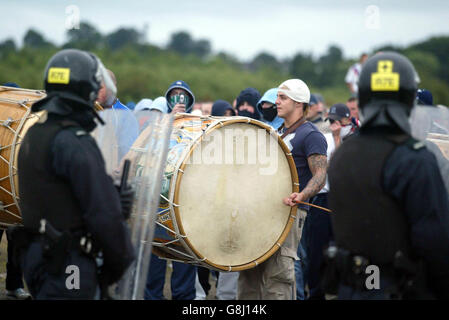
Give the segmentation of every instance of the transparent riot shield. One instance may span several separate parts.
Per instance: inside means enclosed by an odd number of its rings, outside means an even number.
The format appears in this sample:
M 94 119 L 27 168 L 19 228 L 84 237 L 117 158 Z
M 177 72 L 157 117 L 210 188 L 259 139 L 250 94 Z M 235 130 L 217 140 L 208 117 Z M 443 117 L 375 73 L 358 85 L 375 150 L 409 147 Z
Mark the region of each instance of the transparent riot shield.
M 413 110 L 410 119 L 410 123 L 412 131 L 412 136 L 420 140 L 429 141 L 437 145 L 444 156 L 449 160 L 449 109 L 444 106 L 425 106 L 417 105 Z
M 104 125 L 98 125 L 92 133 L 103 155 L 105 162 L 108 174 L 114 175 L 114 170 L 116 170 L 126 153 L 128 152 L 138 136 L 138 125 L 134 115 L 129 109 L 111 109 L 102 110 L 99 115 L 105 123 Z
M 424 106 L 418 105 L 413 110 L 410 119 L 410 123 L 412 131 L 412 136 L 424 142 L 427 149 L 434 154 L 447 192 L 449 193 L 449 109 L 444 106 Z
M 131 147 L 128 153 L 124 156 L 120 165 L 120 172 L 125 159 L 129 159 L 131 163 L 129 175 L 132 179 L 135 190 L 135 199 L 129 223 L 131 228 L 132 241 L 136 251 L 136 259 L 119 282 L 117 288 L 119 299 L 130 300 L 138 300 L 143 299 L 144 290 L 148 273 L 152 248 L 151 244 L 154 233 L 157 209 L 159 204 L 161 188 L 161 183 L 165 167 L 168 150 L 169 140 L 172 129 L 173 117 L 167 114 L 163 114 L 157 111 L 151 111 L 148 126 L 139 136 Z
M 113 110 L 111 109 L 100 112 L 102 120 L 106 123 L 103 125 L 98 125 L 95 129 L 91 134 L 96 141 L 98 146 L 102 153 L 105 162 L 106 170 L 109 175 L 112 175 L 112 172 L 117 169 L 119 164 L 118 153 L 117 130 L 114 119 Z

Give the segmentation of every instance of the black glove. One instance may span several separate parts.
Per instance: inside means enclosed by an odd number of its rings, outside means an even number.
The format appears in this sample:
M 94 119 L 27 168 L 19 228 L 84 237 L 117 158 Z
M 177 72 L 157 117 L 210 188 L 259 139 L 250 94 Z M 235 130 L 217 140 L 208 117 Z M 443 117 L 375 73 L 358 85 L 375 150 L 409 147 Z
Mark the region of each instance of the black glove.
M 125 187 L 122 191 L 119 186 L 116 186 L 117 190 L 119 193 L 121 205 L 122 213 L 126 221 L 127 220 L 128 220 L 130 216 L 134 198 L 135 190 L 130 186 Z

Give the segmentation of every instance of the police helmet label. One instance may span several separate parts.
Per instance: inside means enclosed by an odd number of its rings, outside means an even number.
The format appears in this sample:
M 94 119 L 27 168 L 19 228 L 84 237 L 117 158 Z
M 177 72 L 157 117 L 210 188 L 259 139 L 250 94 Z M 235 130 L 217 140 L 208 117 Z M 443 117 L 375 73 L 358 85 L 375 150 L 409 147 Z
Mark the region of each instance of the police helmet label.
M 389 60 L 379 60 L 378 62 L 377 71 L 371 75 L 371 91 L 399 91 L 400 77 L 399 73 L 393 71 L 393 61 Z
M 57 68 L 53 67 L 49 69 L 47 82 L 49 83 L 56 84 L 69 84 L 70 80 L 70 69 L 68 68 Z

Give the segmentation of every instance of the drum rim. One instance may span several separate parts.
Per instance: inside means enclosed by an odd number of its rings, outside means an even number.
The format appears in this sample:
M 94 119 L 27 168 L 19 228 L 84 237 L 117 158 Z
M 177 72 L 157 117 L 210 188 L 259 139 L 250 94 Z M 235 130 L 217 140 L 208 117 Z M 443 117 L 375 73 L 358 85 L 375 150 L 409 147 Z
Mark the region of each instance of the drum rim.
M 256 259 L 250 262 L 244 264 L 231 266 L 221 265 L 214 263 L 202 255 L 191 243 L 185 233 L 180 216 L 179 207 L 170 205 L 170 211 L 175 214 L 174 228 L 182 238 L 181 242 L 184 248 L 198 260 L 202 264 L 208 267 L 212 267 L 221 271 L 241 271 L 255 267 L 266 260 L 276 252 L 284 242 L 288 235 L 292 227 L 297 214 L 297 206 L 291 207 L 289 217 L 286 225 L 279 238 L 268 251 Z M 178 203 L 179 197 L 179 190 L 187 160 L 188 160 L 197 146 L 202 140 L 204 136 L 209 134 L 218 128 L 237 123 L 245 123 L 254 125 L 265 129 L 270 135 L 274 129 L 270 126 L 260 121 L 244 117 L 210 117 L 198 116 L 186 114 L 182 114 L 174 119 L 187 118 L 213 119 L 217 121 L 192 143 L 192 147 L 184 156 L 178 168 L 177 173 L 176 182 L 174 188 L 170 187 L 170 192 L 173 196 L 173 203 Z M 292 192 L 299 192 L 299 179 L 294 161 L 290 151 L 280 135 L 277 134 L 278 142 L 286 157 L 288 162 L 292 178 Z M 220 121 L 221 118 L 225 121 Z

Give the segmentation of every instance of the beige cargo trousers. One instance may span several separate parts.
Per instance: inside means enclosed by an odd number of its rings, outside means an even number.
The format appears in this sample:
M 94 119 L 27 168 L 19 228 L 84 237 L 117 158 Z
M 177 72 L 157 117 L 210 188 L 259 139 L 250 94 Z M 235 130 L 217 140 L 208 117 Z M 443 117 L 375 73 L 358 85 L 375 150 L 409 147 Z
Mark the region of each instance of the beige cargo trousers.
M 307 211 L 298 208 L 297 217 L 294 221 L 291 229 L 285 241 L 277 252 L 258 266 L 247 270 L 241 271 L 238 278 L 237 299 L 240 300 L 296 300 L 296 291 L 295 270 L 294 266 L 295 260 L 298 260 L 297 251 L 301 237 L 304 224 L 307 215 Z

